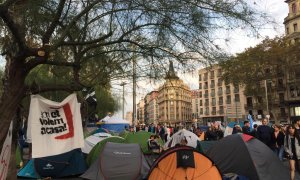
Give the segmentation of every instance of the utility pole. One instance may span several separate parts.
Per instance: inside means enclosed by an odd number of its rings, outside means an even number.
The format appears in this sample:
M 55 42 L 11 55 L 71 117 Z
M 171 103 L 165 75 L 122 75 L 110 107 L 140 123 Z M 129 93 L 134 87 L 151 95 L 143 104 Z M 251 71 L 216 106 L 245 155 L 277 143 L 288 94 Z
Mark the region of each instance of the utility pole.
M 135 127 L 136 123 L 135 121 L 137 120 L 135 118 L 136 114 L 136 62 L 135 55 L 133 55 L 133 60 L 132 58 L 133 64 L 133 111 L 132 115 L 133 119 L 133 124 Z
M 267 80 L 265 80 L 264 84 L 265 82 L 265 90 L 266 102 L 267 110 L 267 114 L 269 114 L 269 110 L 268 97 L 268 91 L 267 84 Z
M 124 87 L 126 84 L 127 83 L 123 82 L 119 85 L 122 86 L 123 86 L 123 96 L 122 100 L 123 98 L 122 103 L 122 117 L 124 120 L 124 104 L 125 100 L 124 93 Z

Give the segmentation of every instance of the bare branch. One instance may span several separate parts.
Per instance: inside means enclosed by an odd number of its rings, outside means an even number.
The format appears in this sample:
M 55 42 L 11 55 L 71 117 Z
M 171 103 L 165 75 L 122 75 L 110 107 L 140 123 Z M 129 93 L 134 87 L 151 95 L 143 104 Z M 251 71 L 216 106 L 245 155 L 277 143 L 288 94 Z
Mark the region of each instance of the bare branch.
M 64 8 L 64 3 L 65 5 L 66 0 L 61 0 L 59 3 L 56 14 L 55 15 L 53 18 L 53 19 L 50 25 L 44 35 L 42 39 L 43 43 L 44 44 L 48 44 L 49 42 L 49 40 L 53 33 L 55 29 L 59 22 L 59 20 L 61 16 L 62 12 Z

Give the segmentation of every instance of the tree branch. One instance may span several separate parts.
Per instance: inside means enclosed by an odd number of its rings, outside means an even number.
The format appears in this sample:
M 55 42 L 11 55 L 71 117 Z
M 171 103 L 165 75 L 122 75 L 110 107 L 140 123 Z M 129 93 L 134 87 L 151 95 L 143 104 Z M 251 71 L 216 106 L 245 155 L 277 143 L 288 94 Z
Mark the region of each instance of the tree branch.
M 20 28 L 17 23 L 14 22 L 12 17 L 10 15 L 8 11 L 8 5 L 9 5 L 13 4 L 16 1 L 7 1 L 7 3 L 4 3 L 4 5 L 1 5 L 0 8 L 0 16 L 7 26 L 8 28 L 11 32 L 15 41 L 16 41 L 18 45 L 21 50 L 25 49 L 26 45 L 25 41 L 25 37 L 21 34 Z M 7 4 L 6 6 L 5 4 Z
M 59 3 L 56 14 L 55 15 L 53 18 L 53 19 L 50 25 L 44 35 L 42 39 L 43 43 L 44 44 L 48 44 L 51 37 L 55 29 L 59 22 L 59 20 L 61 16 L 62 12 L 64 8 L 64 3 L 65 5 L 66 0 L 61 0 Z
M 36 85 L 26 88 L 28 89 L 26 94 L 36 94 L 45 92 L 56 91 L 64 91 L 71 92 L 78 91 L 82 90 L 83 86 L 75 83 L 71 83 L 69 84 L 65 84 L 61 85 L 53 84 L 44 85 L 42 86 Z

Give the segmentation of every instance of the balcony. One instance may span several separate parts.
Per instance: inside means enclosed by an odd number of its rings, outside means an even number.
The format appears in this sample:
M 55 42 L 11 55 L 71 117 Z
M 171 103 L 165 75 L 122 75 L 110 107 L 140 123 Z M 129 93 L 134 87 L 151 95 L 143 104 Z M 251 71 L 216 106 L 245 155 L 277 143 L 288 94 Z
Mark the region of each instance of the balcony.
M 211 97 L 215 97 L 215 93 L 211 92 Z
M 208 89 L 208 85 L 204 85 L 204 89 Z
M 209 102 L 205 102 L 204 104 L 205 106 L 209 106 Z
M 215 88 L 215 84 L 214 83 L 210 85 L 210 88 Z
M 213 106 L 216 106 L 216 102 L 211 102 L 212 107 Z
M 220 110 L 217 112 L 221 115 L 224 114 L 224 110 Z
M 231 104 L 231 100 L 226 100 L 226 104 Z
M 204 76 L 203 81 L 207 81 L 208 79 L 208 77 L 206 76 Z
M 219 101 L 218 103 L 219 105 L 223 105 L 223 101 Z
M 230 94 L 230 89 L 226 89 L 226 94 Z
M 208 98 L 208 93 L 205 93 L 204 96 L 206 98 Z
M 218 86 L 222 86 L 223 83 L 221 82 L 223 81 L 217 83 Z
M 209 115 L 209 111 L 205 111 L 205 115 Z
M 216 111 L 212 111 L 211 113 L 212 115 L 216 115 Z

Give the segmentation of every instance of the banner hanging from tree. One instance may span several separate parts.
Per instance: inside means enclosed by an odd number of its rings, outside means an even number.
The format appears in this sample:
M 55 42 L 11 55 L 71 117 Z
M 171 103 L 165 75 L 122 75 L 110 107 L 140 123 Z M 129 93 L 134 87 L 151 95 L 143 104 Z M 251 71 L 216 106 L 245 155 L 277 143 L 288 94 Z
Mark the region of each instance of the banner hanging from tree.
M 0 157 L 0 180 L 5 180 L 7 176 L 9 165 L 11 153 L 12 137 L 12 132 L 13 122 L 11 121 L 8 133 L 7 134 L 6 138 L 3 145 Z
M 66 99 L 59 103 L 44 98 L 38 95 L 32 95 L 31 98 L 30 108 L 28 121 L 27 140 L 28 142 L 32 142 L 32 158 L 36 158 L 49 156 L 56 155 L 70 151 L 76 148 L 80 148 L 84 146 L 84 142 L 82 125 L 80 109 L 80 103 L 77 102 L 77 98 L 75 93 L 67 97 Z

